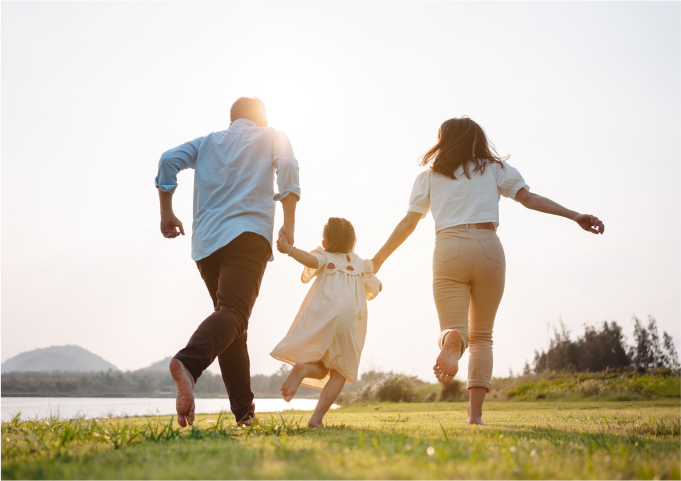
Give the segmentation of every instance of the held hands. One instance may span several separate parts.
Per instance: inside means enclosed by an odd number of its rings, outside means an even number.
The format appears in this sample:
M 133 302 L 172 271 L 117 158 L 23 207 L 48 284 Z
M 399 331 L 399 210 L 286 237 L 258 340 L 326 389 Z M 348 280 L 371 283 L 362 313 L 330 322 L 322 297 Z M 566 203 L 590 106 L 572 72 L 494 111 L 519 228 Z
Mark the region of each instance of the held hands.
M 287 237 L 280 230 L 279 237 L 276 244 L 277 245 L 277 249 L 280 253 L 288 255 L 291 251 L 293 246 L 288 241 Z
M 578 223 L 581 228 L 594 234 L 604 234 L 604 226 L 603 222 L 599 220 L 596 216 L 585 214 L 579 214 L 572 219 L 573 220 Z
M 182 223 L 173 213 L 168 216 L 161 218 L 160 229 L 164 237 L 168 239 L 172 239 L 180 235 L 185 235 Z
M 294 225 L 287 224 L 285 223 L 281 228 L 279 232 L 279 237 L 284 236 L 288 242 L 289 246 L 293 246 L 295 242 L 294 235 Z

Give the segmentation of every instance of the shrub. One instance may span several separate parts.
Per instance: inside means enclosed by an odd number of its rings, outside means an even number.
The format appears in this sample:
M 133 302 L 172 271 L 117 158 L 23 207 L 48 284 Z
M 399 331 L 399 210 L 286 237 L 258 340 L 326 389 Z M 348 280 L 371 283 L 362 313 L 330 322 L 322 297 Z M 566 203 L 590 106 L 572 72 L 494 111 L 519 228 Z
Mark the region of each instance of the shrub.
M 461 381 L 455 379 L 448 385 L 443 385 L 440 391 L 438 401 L 443 402 L 452 402 L 461 401 L 465 390 Z
M 510 399 L 516 397 L 523 399 L 527 396 L 530 391 L 535 387 L 535 383 L 527 383 L 523 384 L 518 385 L 507 393 L 507 398 Z
M 394 402 L 401 402 L 405 401 L 410 402 L 415 400 L 416 394 L 414 389 L 414 385 L 419 382 L 417 378 L 412 376 L 407 376 L 399 374 L 387 376 L 380 384 L 377 390 L 377 396 L 379 401 L 383 402 L 387 401 Z
M 354 402 L 415 402 L 420 392 L 415 387 L 424 383 L 413 376 L 408 376 L 401 374 L 397 374 L 389 373 L 385 378 L 368 383 L 359 389 L 355 397 Z

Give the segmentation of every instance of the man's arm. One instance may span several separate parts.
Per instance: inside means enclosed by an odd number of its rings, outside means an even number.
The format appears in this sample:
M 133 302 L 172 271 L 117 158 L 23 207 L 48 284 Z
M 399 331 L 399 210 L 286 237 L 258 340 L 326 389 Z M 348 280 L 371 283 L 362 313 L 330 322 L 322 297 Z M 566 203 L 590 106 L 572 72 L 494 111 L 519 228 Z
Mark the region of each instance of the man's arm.
M 284 235 L 287 239 L 290 245 L 294 245 L 295 217 L 295 212 L 297 203 L 299 199 L 295 194 L 290 194 L 281 199 L 284 215 L 284 222 L 279 232 L 279 236 Z
M 175 238 L 181 234 L 185 235 L 181 221 L 174 214 L 172 206 L 172 195 L 177 187 L 177 175 L 182 170 L 195 167 L 199 147 L 203 138 L 198 138 L 174 148 L 162 154 L 159 161 L 158 174 L 155 180 L 155 184 L 158 189 L 161 215 L 161 223 L 160 228 L 163 236 L 169 239 Z
M 284 212 L 284 223 L 279 232 L 280 235 L 285 235 L 292 246 L 294 244 L 295 216 L 296 203 L 299 201 L 301 192 L 299 184 L 299 171 L 297 159 L 295 158 L 291 144 L 286 135 L 282 132 L 276 132 L 272 140 L 273 154 L 273 164 L 277 177 L 278 192 L 274 197 L 274 201 L 281 201 Z
M 162 234 L 167 238 L 172 239 L 180 235 L 185 235 L 182 223 L 174 214 L 172 206 L 172 194 L 158 189 L 160 205 L 161 217 L 161 224 L 160 226 Z

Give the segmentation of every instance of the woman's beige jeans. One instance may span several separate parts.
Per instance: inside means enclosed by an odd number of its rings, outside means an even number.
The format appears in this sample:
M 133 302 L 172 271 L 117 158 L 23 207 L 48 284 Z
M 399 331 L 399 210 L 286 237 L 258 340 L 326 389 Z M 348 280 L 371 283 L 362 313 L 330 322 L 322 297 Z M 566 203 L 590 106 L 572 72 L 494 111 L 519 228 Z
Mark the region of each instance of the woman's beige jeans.
M 452 330 L 458 330 L 463 338 L 461 355 L 468 346 L 470 351 L 467 388 L 484 387 L 489 392 L 491 387 L 493 364 L 492 335 L 495 316 L 503 294 L 505 281 L 505 258 L 503 248 L 495 231 L 488 229 L 478 229 L 473 223 L 444 229 L 437 233 L 433 259 L 433 291 L 441 329 L 438 342 L 441 349 L 446 336 Z

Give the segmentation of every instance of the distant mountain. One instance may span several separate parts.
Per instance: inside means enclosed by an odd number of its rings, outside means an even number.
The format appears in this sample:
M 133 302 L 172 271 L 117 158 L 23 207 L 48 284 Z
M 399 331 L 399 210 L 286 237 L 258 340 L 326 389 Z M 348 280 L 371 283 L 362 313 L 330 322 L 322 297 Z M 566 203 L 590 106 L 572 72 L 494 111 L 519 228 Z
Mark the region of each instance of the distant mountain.
M 147 367 L 140 369 L 140 371 L 169 371 L 169 363 L 173 356 L 169 356 L 164 359 L 154 363 Z
M 73 345 L 53 346 L 22 353 L 2 363 L 1 368 L 2 373 L 21 371 L 82 371 L 86 372 L 114 370 L 118 371 L 117 367 L 95 354 L 83 348 Z

